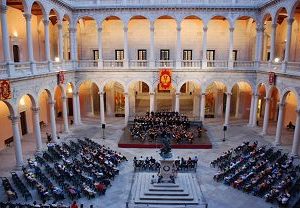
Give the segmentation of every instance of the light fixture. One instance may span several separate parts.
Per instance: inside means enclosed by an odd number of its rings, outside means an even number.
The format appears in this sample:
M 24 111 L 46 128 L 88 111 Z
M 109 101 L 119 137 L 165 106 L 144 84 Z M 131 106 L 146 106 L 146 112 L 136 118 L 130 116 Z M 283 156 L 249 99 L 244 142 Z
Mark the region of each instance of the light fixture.
M 14 31 L 13 33 L 13 37 L 18 37 L 18 35 L 17 31 Z
M 60 60 L 60 58 L 59 57 L 55 57 L 55 62 L 59 62 Z
M 25 106 L 25 100 L 23 96 L 20 100 L 20 105 Z
M 275 63 L 279 63 L 280 62 L 280 58 L 276 57 L 274 60 Z

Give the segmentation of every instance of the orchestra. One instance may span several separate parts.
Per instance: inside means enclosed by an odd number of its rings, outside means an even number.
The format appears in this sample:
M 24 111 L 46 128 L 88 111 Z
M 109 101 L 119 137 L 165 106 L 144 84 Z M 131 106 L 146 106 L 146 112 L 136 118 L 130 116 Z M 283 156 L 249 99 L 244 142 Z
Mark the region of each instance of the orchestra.
M 150 112 L 152 113 L 147 112 L 145 116 L 135 117 L 133 126 L 130 127 L 130 132 L 133 139 L 142 141 L 143 142 L 147 140 L 149 142 L 155 142 L 164 136 L 168 136 L 171 140 L 178 144 L 181 143 L 188 143 L 192 144 L 194 139 L 194 133 L 190 127 L 190 123 L 187 116 L 180 114 L 177 112 Z

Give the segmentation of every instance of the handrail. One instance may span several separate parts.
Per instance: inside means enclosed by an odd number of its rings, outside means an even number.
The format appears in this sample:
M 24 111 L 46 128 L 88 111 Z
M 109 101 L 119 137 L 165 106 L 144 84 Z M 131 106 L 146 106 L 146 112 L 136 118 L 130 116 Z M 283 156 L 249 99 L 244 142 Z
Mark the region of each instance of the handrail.
M 131 185 L 130 189 L 126 203 L 126 208 L 129 208 L 129 204 L 132 196 L 132 192 L 133 186 L 135 179 L 135 173 L 133 170 L 133 173 L 131 181 Z

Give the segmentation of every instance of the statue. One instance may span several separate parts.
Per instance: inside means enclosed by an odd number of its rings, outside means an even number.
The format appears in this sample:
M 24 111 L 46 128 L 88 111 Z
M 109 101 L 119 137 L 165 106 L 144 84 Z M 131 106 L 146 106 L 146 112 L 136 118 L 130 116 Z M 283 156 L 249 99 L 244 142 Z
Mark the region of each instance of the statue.
M 160 156 L 164 159 L 173 157 L 172 156 L 171 149 L 170 138 L 171 137 L 169 137 L 165 134 L 162 138 L 163 147 L 160 150 Z

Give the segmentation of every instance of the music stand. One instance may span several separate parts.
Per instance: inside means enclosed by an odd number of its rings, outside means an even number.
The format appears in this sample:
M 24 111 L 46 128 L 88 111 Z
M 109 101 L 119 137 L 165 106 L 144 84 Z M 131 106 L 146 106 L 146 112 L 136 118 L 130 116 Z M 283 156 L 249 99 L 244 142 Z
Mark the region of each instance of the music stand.
M 105 139 L 105 124 L 102 124 L 102 139 Z
M 225 133 L 227 130 L 227 126 L 225 124 L 223 127 L 224 136 L 222 140 L 224 143 L 226 140 Z

